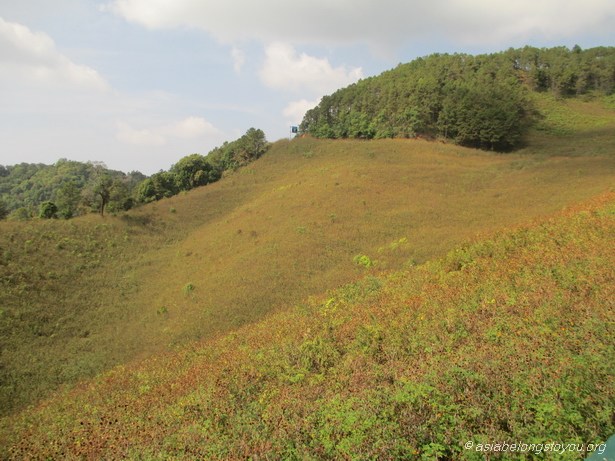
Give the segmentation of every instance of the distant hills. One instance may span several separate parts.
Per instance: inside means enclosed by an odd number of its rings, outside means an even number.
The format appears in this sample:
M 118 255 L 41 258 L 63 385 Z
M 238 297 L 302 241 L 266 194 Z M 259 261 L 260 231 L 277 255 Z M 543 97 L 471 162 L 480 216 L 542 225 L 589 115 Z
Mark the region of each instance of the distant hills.
M 167 171 L 161 171 L 148 177 L 137 171 L 127 174 L 109 169 L 101 162 L 81 162 L 62 159 L 52 165 L 22 163 L 11 166 L 0 165 L 0 219 L 23 220 L 34 218 L 62 218 L 67 219 L 93 212 L 104 214 L 105 210 L 114 213 L 126 211 L 136 206 L 169 197 L 219 180 L 224 173 L 241 167 L 260 157 L 269 148 L 264 132 L 251 127 L 245 134 L 236 140 L 215 148 L 206 156 L 196 153 L 183 157 Z
M 369 139 L 422 137 L 443 140 L 470 147 L 501 151 L 509 151 L 523 146 L 529 130 L 541 125 L 541 113 L 533 94 L 549 95 L 556 98 L 598 98 L 611 95 L 615 89 L 615 47 L 600 47 L 583 50 L 579 46 L 539 49 L 530 46 L 487 55 L 435 54 L 399 66 L 378 76 L 365 79 L 322 98 L 320 104 L 306 113 L 300 127 L 300 134 L 322 138 L 348 138 Z M 217 181 L 225 171 L 234 170 L 260 157 L 266 150 L 268 145 L 262 130 L 251 127 L 243 136 L 214 149 L 206 155 L 196 153 L 184 156 L 167 171 L 161 171 L 148 178 L 138 172 L 125 173 L 109 170 L 100 162 L 84 163 L 62 159 L 53 165 L 27 164 L 0 167 L 0 219 L 59 218 L 69 218 L 91 212 L 122 212 L 140 204 L 150 202 Z
M 0 219 L 8 218 L 15 219 L 28 219 L 32 217 L 51 217 L 68 218 L 99 210 L 100 200 L 95 188 L 105 179 L 113 188 L 113 193 L 109 198 L 109 207 L 111 211 L 125 211 L 135 205 L 134 188 L 147 177 L 139 172 L 125 173 L 108 169 L 104 164 L 95 162 L 81 162 L 61 159 L 52 165 L 23 163 L 9 166 L 0 165 Z M 53 211 L 45 214 L 41 206 L 45 203 L 53 203 Z
M 528 129 L 536 120 L 536 112 L 528 92 L 549 93 L 561 98 L 594 94 L 607 95 L 615 90 L 615 47 L 601 47 L 584 50 L 576 46 L 572 49 L 562 47 L 543 49 L 528 47 L 492 54 L 474 56 L 466 54 L 437 54 L 418 59 L 377 76 L 360 81 L 323 98 L 317 107 L 307 112 L 300 126 L 302 132 L 318 137 L 331 138 L 378 138 L 423 136 L 450 140 L 462 145 L 494 150 L 508 150 L 520 146 Z

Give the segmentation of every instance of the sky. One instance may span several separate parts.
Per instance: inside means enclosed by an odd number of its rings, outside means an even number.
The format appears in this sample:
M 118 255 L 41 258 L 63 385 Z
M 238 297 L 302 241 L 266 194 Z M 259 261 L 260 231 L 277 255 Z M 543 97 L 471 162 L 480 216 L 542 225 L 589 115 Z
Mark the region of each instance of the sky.
M 245 0 L 0 0 L 0 165 L 11 165 L 23 162 L 52 164 L 61 159 L 103 162 L 110 168 L 127 172 L 137 170 L 147 174 L 168 169 L 182 157 L 194 153 L 207 154 L 211 149 L 244 134 L 250 127 L 262 129 L 270 142 L 289 136 L 290 126 L 299 124 L 306 110 L 316 105 L 322 97 L 363 78 L 376 75 L 403 62 L 434 53 L 489 53 L 527 45 L 542 47 L 579 45 L 583 48 L 615 45 L 615 0 L 313 0 L 307 1 Z

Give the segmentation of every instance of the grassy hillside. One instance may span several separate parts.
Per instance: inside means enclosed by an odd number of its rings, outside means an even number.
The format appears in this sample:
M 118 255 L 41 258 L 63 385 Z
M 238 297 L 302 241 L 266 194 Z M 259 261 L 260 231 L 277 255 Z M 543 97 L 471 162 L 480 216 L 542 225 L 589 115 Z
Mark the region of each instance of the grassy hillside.
M 544 98 L 545 116 L 542 128 L 531 135 L 524 150 L 514 154 L 499 155 L 423 140 L 338 141 L 303 139 L 276 142 L 266 156 L 217 183 L 113 217 L 88 216 L 70 221 L 1 222 L 0 227 L 0 407 L 5 415 L 47 395 L 62 384 L 70 383 L 131 359 L 173 349 L 189 341 L 216 336 L 303 301 L 307 297 L 350 282 L 367 273 L 404 268 L 440 256 L 460 242 L 547 214 L 611 188 L 615 174 L 615 118 L 607 100 L 558 102 Z
M 533 100 L 539 114 L 538 121 L 529 138 L 528 146 L 519 152 L 526 152 L 533 155 L 538 154 L 571 156 L 600 155 L 612 157 L 615 151 L 615 136 L 613 136 L 615 107 L 615 94 L 608 97 L 594 98 L 589 97 L 569 99 L 560 99 L 547 94 L 534 94 Z
M 3 424 L 0 443 L 7 458 L 125 459 L 484 459 L 482 453 L 463 448 L 468 441 L 477 444 L 501 441 L 541 444 L 556 441 L 579 444 L 600 443 L 613 433 L 615 351 L 612 343 L 615 278 L 612 252 L 615 224 L 615 194 L 609 193 L 550 219 L 459 248 L 431 262 L 387 275 L 366 275 L 359 281 L 308 300 L 223 337 L 122 366 L 63 393 Z M 543 459 L 541 453 L 508 453 L 502 459 Z M 584 454 L 566 451 L 556 459 L 578 459 Z

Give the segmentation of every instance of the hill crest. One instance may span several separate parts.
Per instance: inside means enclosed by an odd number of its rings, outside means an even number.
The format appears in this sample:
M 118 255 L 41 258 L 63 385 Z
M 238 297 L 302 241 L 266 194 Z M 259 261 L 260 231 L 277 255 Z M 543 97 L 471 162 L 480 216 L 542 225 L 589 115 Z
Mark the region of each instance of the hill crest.
M 463 145 L 493 150 L 505 151 L 522 146 L 529 128 L 536 123 L 532 94 L 551 94 L 563 98 L 596 94 L 609 95 L 615 91 L 615 47 L 600 47 L 584 50 L 577 47 L 570 50 L 564 47 L 539 49 L 527 46 L 521 49 L 510 49 L 504 52 L 474 56 L 466 54 L 436 54 L 418 59 L 376 76 L 358 82 L 322 98 L 319 105 L 306 113 L 300 127 L 301 131 L 317 137 L 330 138 L 360 138 L 364 139 L 425 136 L 448 140 Z

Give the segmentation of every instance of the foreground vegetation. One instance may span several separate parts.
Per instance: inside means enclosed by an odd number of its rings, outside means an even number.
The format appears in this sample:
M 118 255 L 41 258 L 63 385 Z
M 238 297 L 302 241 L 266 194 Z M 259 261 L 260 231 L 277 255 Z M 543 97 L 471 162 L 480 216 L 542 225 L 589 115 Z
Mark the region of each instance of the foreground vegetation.
M 498 441 L 600 443 L 613 433 L 615 351 L 612 343 L 615 276 L 611 252 L 615 226 L 615 195 L 610 193 L 542 222 L 454 249 L 441 259 L 386 275 L 369 272 L 359 281 L 308 300 L 225 336 L 117 368 L 4 422 L 0 442 L 7 458 L 119 459 L 484 459 L 484 454 L 463 448 L 467 440 L 478 444 Z M 501 459 L 542 459 L 543 453 L 507 453 Z M 579 459 L 583 453 L 565 452 L 558 459 Z

